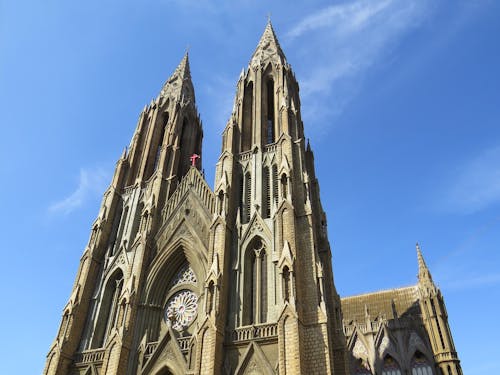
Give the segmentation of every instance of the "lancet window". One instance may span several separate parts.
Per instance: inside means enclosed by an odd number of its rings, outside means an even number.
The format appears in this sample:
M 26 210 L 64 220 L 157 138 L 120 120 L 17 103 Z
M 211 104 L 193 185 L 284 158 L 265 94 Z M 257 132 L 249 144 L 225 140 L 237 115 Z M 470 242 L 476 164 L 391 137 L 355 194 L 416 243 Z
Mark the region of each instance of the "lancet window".
M 108 336 L 116 325 L 117 318 L 119 307 L 119 300 L 123 284 L 123 274 L 121 270 L 117 270 L 113 276 L 109 278 L 102 296 L 100 305 L 98 323 L 95 328 L 93 340 L 93 348 L 101 348 L 105 343 Z
M 245 259 L 244 280 L 244 299 L 243 324 L 246 325 L 266 322 L 267 318 L 267 258 L 264 244 L 260 238 L 257 238 L 252 241 L 247 250 Z
M 274 202 L 276 206 L 278 203 L 278 184 L 279 186 L 278 175 L 277 166 L 275 163 L 272 167 L 272 172 L 273 190 L 273 194 L 272 192 Z
M 253 114 L 253 82 L 249 82 L 245 87 L 244 91 L 243 104 L 243 120 L 242 133 L 241 152 L 247 151 L 251 149 L 252 141 Z
M 370 375 L 372 374 L 369 368 L 369 366 L 365 361 L 361 359 L 357 359 L 354 364 L 354 375 Z
M 285 301 L 290 301 L 291 294 L 290 285 L 290 273 L 289 268 L 285 266 L 283 270 L 283 297 Z
M 245 187 L 244 191 L 245 199 L 243 221 L 244 223 L 248 223 L 250 221 L 251 207 L 251 175 L 248 171 L 245 175 Z
M 411 374 L 414 375 L 433 375 L 432 368 L 425 356 L 421 353 L 417 351 L 414 356 L 412 360 L 412 370 Z
M 401 375 L 401 371 L 399 365 L 392 357 L 388 355 L 384 358 L 382 370 L 382 375 Z
M 269 167 L 265 166 L 263 169 L 262 192 L 262 200 L 263 208 L 262 215 L 263 213 L 263 218 L 269 218 L 271 213 L 271 194 L 270 187 L 271 189 L 270 182 L 270 172 Z
M 287 198 L 288 192 L 288 180 L 287 175 L 283 173 L 281 177 L 281 184 L 282 198 L 285 199 Z
M 275 135 L 274 102 L 274 82 L 272 78 L 269 78 L 266 83 L 266 91 L 265 95 L 266 99 L 265 107 L 265 132 L 264 130 L 265 138 L 265 144 L 275 143 Z
M 123 207 L 123 206 L 120 201 L 116 208 L 110 235 L 108 241 L 108 256 L 112 256 L 114 252 L 114 248 L 118 233 L 118 231 L 122 215 Z

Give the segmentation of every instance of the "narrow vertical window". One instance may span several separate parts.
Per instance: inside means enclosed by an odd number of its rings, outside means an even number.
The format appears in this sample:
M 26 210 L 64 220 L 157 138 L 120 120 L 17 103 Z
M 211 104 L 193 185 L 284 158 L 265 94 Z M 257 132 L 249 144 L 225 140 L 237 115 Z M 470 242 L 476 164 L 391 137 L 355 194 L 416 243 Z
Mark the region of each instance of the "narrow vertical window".
M 109 257 L 114 255 L 114 251 L 115 243 L 117 238 L 119 226 L 121 220 L 123 207 L 121 202 L 119 202 L 117 207 L 113 221 L 111 232 L 108 243 L 108 253 Z
M 286 199 L 288 194 L 288 180 L 286 174 L 283 174 L 281 178 L 281 182 L 282 198 Z
M 218 195 L 218 214 L 221 216 L 224 210 L 224 192 L 221 190 Z
M 119 270 L 114 276 L 110 278 L 103 293 L 100 306 L 98 321 L 103 324 L 97 324 L 95 329 L 92 348 L 99 348 L 103 346 L 110 331 L 116 326 L 117 314 L 119 306 L 119 300 L 123 284 L 123 273 Z
M 246 85 L 244 92 L 243 105 L 243 122 L 242 131 L 241 138 L 242 136 L 241 150 L 242 152 L 250 150 L 252 142 L 253 111 L 253 83 L 251 82 Z
M 259 323 L 265 323 L 267 320 L 267 307 L 268 309 L 267 303 L 268 299 L 267 290 L 268 292 L 267 283 L 268 279 L 267 270 L 267 256 L 265 249 L 261 250 L 260 259 L 261 264 L 260 269 L 260 280 L 257 281 L 260 283 L 260 302 L 261 300 L 260 307 L 260 319 Z
M 214 300 L 214 284 L 212 280 L 209 284 L 208 290 L 208 294 L 207 299 L 208 299 L 207 304 L 207 313 L 209 314 L 212 312 Z
M 267 101 L 266 105 L 267 109 L 266 122 L 266 143 L 269 144 L 275 142 L 274 131 L 274 82 L 271 77 L 267 82 Z
M 284 301 L 290 301 L 290 273 L 288 267 L 285 267 L 283 270 L 283 295 Z
M 128 215 L 129 207 L 126 207 L 125 210 L 121 216 L 121 217 L 118 234 L 114 246 L 110 255 L 111 256 L 115 254 L 119 248 L 118 247 L 122 241 L 122 239 L 125 228 Z
M 180 158 L 178 168 L 177 176 L 179 182 L 189 170 L 191 164 L 190 157 L 195 150 L 194 141 L 195 141 L 194 126 L 193 124 L 188 122 L 187 118 L 184 118 L 182 125 L 182 130 L 180 148 Z
M 273 194 L 272 192 L 274 202 L 277 207 L 278 201 L 278 184 L 279 186 L 278 180 L 278 176 L 277 167 L 278 166 L 274 165 L 272 166 L 272 170 L 273 190 Z
M 270 217 L 271 209 L 271 202 L 270 179 L 270 174 L 269 167 L 265 166 L 263 170 L 262 194 L 263 214 L 263 218 L 268 218 Z
M 245 200 L 244 195 L 244 179 L 243 175 L 240 175 L 240 194 L 239 198 L 240 206 L 239 204 L 240 214 L 240 219 L 242 223 L 244 220 L 244 204 Z
M 250 221 L 251 207 L 251 176 L 249 172 L 247 172 L 245 176 L 245 209 L 244 207 L 245 213 L 244 218 L 244 222 L 247 223 Z
M 154 157 L 154 161 L 153 166 L 149 165 L 149 160 L 146 167 L 148 169 L 145 178 L 149 179 L 153 173 L 157 170 L 159 164 L 161 153 L 161 149 L 163 145 L 166 129 L 168 125 L 169 118 L 169 114 L 170 113 L 166 112 L 163 117 L 163 124 L 161 128 L 161 132 L 158 134 L 158 130 L 156 133 L 156 137 L 153 141 L 153 147 L 155 147 L 154 152 L 155 152 Z

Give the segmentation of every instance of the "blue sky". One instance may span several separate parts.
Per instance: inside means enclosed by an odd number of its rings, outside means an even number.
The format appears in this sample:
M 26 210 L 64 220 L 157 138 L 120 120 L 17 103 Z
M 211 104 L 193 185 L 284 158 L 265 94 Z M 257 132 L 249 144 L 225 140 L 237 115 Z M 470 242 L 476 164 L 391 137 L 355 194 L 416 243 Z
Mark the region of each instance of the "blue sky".
M 417 272 L 415 241 L 419 241 L 434 278 L 444 293 L 457 348 L 466 374 L 500 373 L 497 338 L 500 331 L 495 321 L 500 304 L 500 94 L 500 3 L 492 0 L 380 0 L 277 2 L 188 0 L 180 1 L 86 1 L 82 2 L 4 0 L 0 2 L 0 98 L 1 128 L 0 149 L 2 254 L 3 268 L 0 277 L 2 336 L 0 351 L 10 359 L 0 362 L 0 374 L 40 374 L 47 352 L 59 325 L 61 310 L 68 300 L 80 257 L 117 159 L 129 142 L 142 108 L 156 95 L 189 46 L 191 69 L 205 135 L 203 147 L 204 167 L 210 185 L 220 148 L 220 135 L 230 113 L 238 74 L 247 64 L 270 15 L 282 46 L 300 84 L 305 131 L 313 146 L 324 208 L 327 212 L 336 286 L 341 296 L 414 284 Z

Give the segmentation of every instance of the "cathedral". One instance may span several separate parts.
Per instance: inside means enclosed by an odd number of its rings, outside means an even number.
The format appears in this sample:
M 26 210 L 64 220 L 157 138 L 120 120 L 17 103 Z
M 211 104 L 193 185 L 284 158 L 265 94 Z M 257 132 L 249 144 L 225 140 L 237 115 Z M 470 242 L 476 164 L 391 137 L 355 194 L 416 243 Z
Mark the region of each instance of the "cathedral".
M 197 109 L 187 53 L 152 103 L 142 111 L 129 146 L 120 157 L 84 250 L 70 298 L 63 310 L 60 327 L 48 354 L 43 374 L 54 375 L 308 374 L 367 375 L 463 375 L 449 326 L 443 296 L 436 285 L 417 244 L 418 282 L 413 286 L 341 298 L 334 284 L 326 215 L 322 208 L 313 152 L 305 137 L 300 105 L 299 86 L 269 21 L 248 65 L 239 76 L 233 110 L 222 135 L 221 152 L 216 166 L 214 188 L 210 187 L 201 171 L 203 130 Z

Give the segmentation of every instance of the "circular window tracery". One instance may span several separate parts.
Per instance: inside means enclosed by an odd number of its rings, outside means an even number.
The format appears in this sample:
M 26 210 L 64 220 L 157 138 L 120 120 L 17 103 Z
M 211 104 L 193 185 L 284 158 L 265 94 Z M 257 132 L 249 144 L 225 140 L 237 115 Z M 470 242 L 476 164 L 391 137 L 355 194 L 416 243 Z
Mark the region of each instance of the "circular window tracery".
M 185 289 L 174 294 L 167 302 L 165 314 L 165 320 L 168 326 L 178 331 L 181 331 L 189 326 L 194 320 L 197 314 L 198 302 L 198 297 L 193 291 Z

